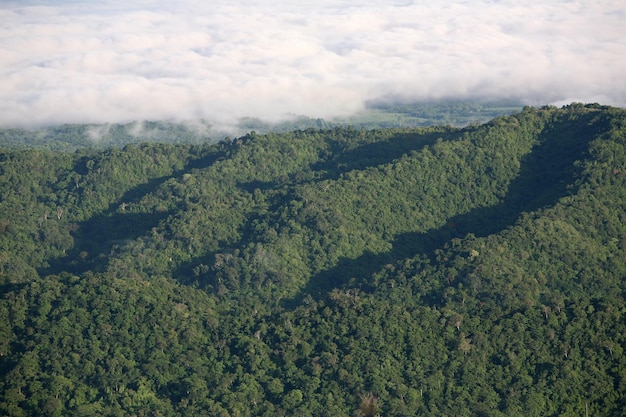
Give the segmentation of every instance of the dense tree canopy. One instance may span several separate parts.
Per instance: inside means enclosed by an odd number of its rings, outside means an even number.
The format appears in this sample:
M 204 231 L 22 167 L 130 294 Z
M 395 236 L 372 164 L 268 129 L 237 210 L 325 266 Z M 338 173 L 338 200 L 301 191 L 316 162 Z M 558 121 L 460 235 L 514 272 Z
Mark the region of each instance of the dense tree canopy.
M 3 150 L 0 157 L 0 408 L 5 415 L 319 416 L 388 415 L 531 416 L 625 415 L 626 403 L 626 112 L 620 109 L 576 103 L 565 107 L 524 108 L 521 112 L 464 128 L 436 127 L 367 130 L 345 127 L 250 135 L 208 144 L 145 144 L 106 149 L 62 152 L 41 149 Z

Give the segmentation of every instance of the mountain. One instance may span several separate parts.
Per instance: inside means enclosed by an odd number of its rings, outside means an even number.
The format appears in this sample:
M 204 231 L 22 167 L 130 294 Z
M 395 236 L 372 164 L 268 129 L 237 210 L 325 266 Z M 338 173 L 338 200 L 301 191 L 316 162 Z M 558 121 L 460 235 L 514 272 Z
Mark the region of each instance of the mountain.
M 56 151 L 70 152 L 80 149 L 103 149 L 148 143 L 199 144 L 218 141 L 233 136 L 240 136 L 253 131 L 258 133 L 285 132 L 315 128 L 353 127 L 370 129 L 383 128 L 414 127 L 437 125 L 463 126 L 474 123 L 485 122 L 497 116 L 504 115 L 521 110 L 522 104 L 514 102 L 469 102 L 445 101 L 434 103 L 399 103 L 395 101 L 369 102 L 362 111 L 348 117 L 336 117 L 329 120 L 293 115 L 285 115 L 285 120 L 278 122 L 269 122 L 258 118 L 248 117 L 230 122 L 211 122 L 203 119 L 180 122 L 164 121 L 136 121 L 128 123 L 104 124 L 69 124 L 28 129 L 22 128 L 0 128 L 0 148 L 15 149 L 44 149 Z
M 623 415 L 626 405 L 626 183 L 626 111 L 616 108 L 575 103 L 564 107 L 527 108 L 480 125 L 373 129 L 343 127 L 248 135 L 215 143 L 150 143 L 103 149 L 82 148 L 70 153 L 39 149 L 5 150 L 0 153 L 0 408 L 5 415 L 319 416 L 379 415 L 532 416 Z

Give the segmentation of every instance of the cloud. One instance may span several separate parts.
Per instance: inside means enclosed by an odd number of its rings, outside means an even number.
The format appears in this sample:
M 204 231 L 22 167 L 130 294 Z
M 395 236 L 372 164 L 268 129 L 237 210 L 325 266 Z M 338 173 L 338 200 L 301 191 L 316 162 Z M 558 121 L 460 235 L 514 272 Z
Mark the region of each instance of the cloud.
M 626 106 L 626 32 L 623 28 L 626 9 L 621 0 L 557 0 L 550 2 L 500 0 L 453 1 L 449 2 L 374 0 L 359 2 L 321 0 L 307 5 L 285 0 L 262 2 L 248 0 L 203 2 L 192 0 L 175 2 L 106 0 L 97 4 L 83 0 L 51 2 L 43 1 L 0 2 L 0 126 L 23 126 L 65 123 L 128 122 L 135 120 L 210 120 L 217 124 L 232 125 L 237 118 L 250 116 L 276 121 L 291 113 L 324 118 L 356 112 L 368 101 L 386 96 L 406 100 L 428 100 L 444 98 L 513 98 L 537 105 L 573 99 Z

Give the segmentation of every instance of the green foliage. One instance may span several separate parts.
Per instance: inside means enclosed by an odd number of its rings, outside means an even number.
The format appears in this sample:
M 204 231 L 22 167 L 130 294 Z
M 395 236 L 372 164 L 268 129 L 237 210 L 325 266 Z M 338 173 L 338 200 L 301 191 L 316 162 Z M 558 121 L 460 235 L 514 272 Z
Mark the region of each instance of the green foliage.
M 0 154 L 0 408 L 5 415 L 159 415 L 168 416 L 393 415 L 526 416 L 621 415 L 626 407 L 626 257 L 626 112 L 598 105 L 574 104 L 564 107 L 525 108 L 519 113 L 465 128 L 437 127 L 366 130 L 344 127 L 249 135 L 211 145 L 147 144 L 70 153 L 41 150 L 7 150 Z
M 125 124 L 103 124 L 89 125 L 83 124 L 65 125 L 54 127 L 44 127 L 32 130 L 22 129 L 0 129 L 0 147 L 16 149 L 43 149 L 64 152 L 70 152 L 81 149 L 104 149 L 112 147 L 122 147 L 130 144 L 153 143 L 161 143 L 200 144 L 206 142 L 209 137 L 215 139 L 217 132 L 213 132 L 210 125 L 202 120 L 193 122 L 181 123 L 156 122 L 152 121 L 136 122 Z

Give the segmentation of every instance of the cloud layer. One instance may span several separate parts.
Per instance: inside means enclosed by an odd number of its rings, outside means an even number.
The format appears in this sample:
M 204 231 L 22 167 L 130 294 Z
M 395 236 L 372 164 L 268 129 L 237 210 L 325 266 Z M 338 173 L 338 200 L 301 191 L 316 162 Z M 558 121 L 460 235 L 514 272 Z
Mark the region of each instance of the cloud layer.
M 21 126 L 91 122 L 121 122 L 162 119 L 181 120 L 202 118 L 226 124 L 246 115 L 275 121 L 291 114 L 325 118 L 356 112 L 369 100 L 387 96 L 408 100 L 429 100 L 443 98 L 516 98 L 531 104 L 577 101 L 590 101 L 626 106 L 626 7 L 622 0 L 583 0 L 525 1 L 501 0 L 451 1 L 371 0 L 362 2 L 319 0 L 313 6 L 287 0 L 266 1 L 127 1 L 107 0 L 98 3 L 78 1 L 0 1 L 0 126 Z

